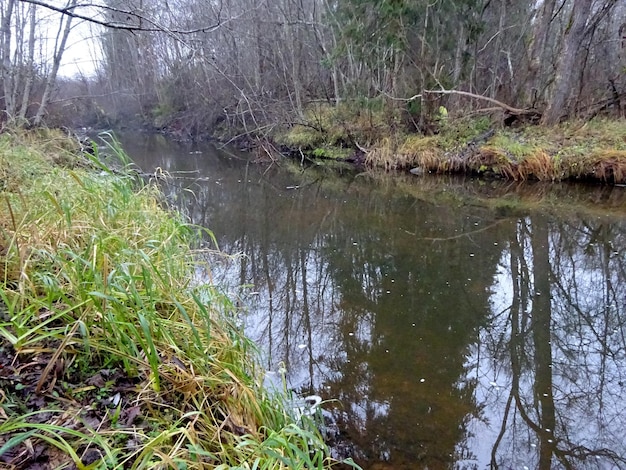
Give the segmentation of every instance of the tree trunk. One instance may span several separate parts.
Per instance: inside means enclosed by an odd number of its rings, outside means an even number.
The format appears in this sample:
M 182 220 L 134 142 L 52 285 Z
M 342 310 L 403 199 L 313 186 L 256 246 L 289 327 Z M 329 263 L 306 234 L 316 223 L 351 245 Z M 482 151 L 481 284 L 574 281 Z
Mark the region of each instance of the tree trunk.
M 36 5 L 30 5 L 30 22 L 29 43 L 28 58 L 24 89 L 22 97 L 22 102 L 19 117 L 21 122 L 25 122 L 27 112 L 30 102 L 30 95 L 34 79 L 35 71 L 35 66 L 34 62 L 35 54 L 35 41 L 36 19 Z
M 554 84 L 554 91 L 542 118 L 542 124 L 547 125 L 555 125 L 565 116 L 567 116 L 567 102 L 570 97 L 575 73 L 574 68 L 585 33 L 587 21 L 590 15 L 593 0 L 575 0 L 568 21 L 564 37 L 562 49 L 558 59 Z
M 45 114 L 56 79 L 69 34 L 71 29 L 72 17 L 68 15 L 65 19 L 65 26 L 62 32 L 61 31 L 63 18 L 59 27 L 59 35 L 62 34 L 60 43 L 54 54 L 52 69 L 47 79 L 41 102 L 33 122 L 35 126 L 41 125 Z M 74 7 L 77 3 L 77 0 L 71 0 L 68 4 L 68 8 Z
M 500 57 L 503 51 L 501 46 L 502 42 L 502 36 L 504 33 L 504 27 L 507 13 L 506 8 L 506 1 L 502 1 L 500 5 L 500 11 L 497 35 L 495 39 L 493 61 L 492 81 L 490 87 L 489 96 L 495 99 L 498 94 L 498 84 L 502 82 L 502 75 L 500 72 Z
M 547 47 L 550 34 L 550 27 L 554 17 L 554 12 L 556 0 L 545 0 L 542 5 L 540 15 L 536 20 L 532 35 L 530 47 L 530 53 L 528 69 L 529 73 L 527 80 L 527 92 L 524 101 L 524 105 L 533 109 L 539 100 L 541 100 L 540 91 L 543 87 L 541 69 L 546 58 L 545 53 Z
M 4 99 L 4 110 L 6 114 L 6 118 L 11 121 L 14 117 L 14 111 L 15 105 L 12 101 L 12 86 L 11 49 L 11 21 L 15 0 L 8 0 L 6 9 L 3 13 L 1 26 L 2 54 L 2 76 Z

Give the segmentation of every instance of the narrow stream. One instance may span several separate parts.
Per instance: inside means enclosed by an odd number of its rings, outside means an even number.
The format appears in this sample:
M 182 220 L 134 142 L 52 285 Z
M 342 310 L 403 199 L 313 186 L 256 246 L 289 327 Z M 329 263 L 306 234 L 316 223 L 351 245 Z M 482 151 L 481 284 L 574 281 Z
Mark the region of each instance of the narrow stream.
M 317 394 L 324 398 L 329 440 L 337 457 L 351 456 L 365 469 L 475 469 L 626 468 L 626 188 L 608 187 L 513 185 L 501 194 L 503 184 L 435 177 L 377 178 L 345 170 L 250 163 L 252 156 L 174 144 L 158 136 L 123 138 L 124 147 L 144 172 L 168 172 L 177 177 L 166 187 L 173 204 L 197 223 L 212 230 L 222 251 L 235 255 L 212 266 L 213 281 L 244 299 L 246 333 L 259 344 L 270 379 L 280 382 L 280 370 L 285 369 L 288 383 L 299 395 Z M 468 203 L 460 194 L 472 193 L 494 203 Z M 537 209 L 518 210 L 522 191 L 529 206 Z

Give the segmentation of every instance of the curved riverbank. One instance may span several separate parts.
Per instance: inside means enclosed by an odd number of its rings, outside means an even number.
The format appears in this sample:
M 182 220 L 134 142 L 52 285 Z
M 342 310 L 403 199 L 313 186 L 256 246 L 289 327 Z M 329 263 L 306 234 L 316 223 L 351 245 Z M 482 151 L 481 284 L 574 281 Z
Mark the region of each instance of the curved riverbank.
M 273 137 L 277 148 L 287 148 L 294 159 L 302 157 L 336 159 L 357 163 L 369 168 L 406 172 L 421 175 L 429 173 L 446 174 L 466 174 L 517 181 L 577 181 L 622 184 L 626 184 L 626 120 L 598 118 L 588 121 L 572 121 L 549 127 L 526 123 L 517 127 L 505 126 L 503 121 L 491 118 L 450 118 L 444 108 L 429 135 L 409 132 L 396 118 L 373 112 L 367 116 L 357 110 L 343 117 L 341 109 L 319 107 L 309 111 L 304 122 L 274 132 Z M 267 149 L 263 148 L 261 153 L 268 154 Z
M 96 157 L 79 156 L 74 142 L 55 132 L 41 130 L 34 132 L 4 132 L 0 137 L 0 171 L 4 209 L 0 215 L 2 292 L 0 314 L 0 463 L 15 468 L 228 468 L 249 463 L 261 468 L 327 468 L 332 460 L 312 420 L 296 420 L 286 397 L 268 393 L 262 386 L 263 372 L 255 362 L 254 347 L 236 325 L 237 304 L 206 280 L 211 267 L 198 262 L 196 246 L 213 239 L 210 232 L 186 224 L 180 215 L 164 209 L 159 190 L 124 169 L 113 171 Z M 108 150 L 117 163 L 128 164 L 122 151 L 113 143 Z

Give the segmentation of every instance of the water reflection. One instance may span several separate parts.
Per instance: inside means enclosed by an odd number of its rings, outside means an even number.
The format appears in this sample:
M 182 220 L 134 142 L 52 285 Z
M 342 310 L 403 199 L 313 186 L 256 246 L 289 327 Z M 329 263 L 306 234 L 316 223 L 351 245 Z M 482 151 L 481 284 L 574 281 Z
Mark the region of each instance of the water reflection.
M 447 203 L 434 203 L 350 172 L 337 179 L 319 168 L 290 169 L 252 165 L 244 155 L 217 153 L 208 149 L 182 148 L 164 144 L 147 151 L 126 146 L 135 160 L 148 172 L 157 166 L 183 178 L 175 179 L 168 188 L 171 198 L 194 222 L 212 229 L 224 251 L 246 255 L 212 265 L 216 281 L 246 298 L 246 330 L 262 347 L 270 377 L 284 363 L 290 385 L 301 394 L 316 393 L 338 402 L 329 403 L 329 435 L 337 455 L 350 455 L 366 469 L 511 468 L 617 468 L 626 466 L 624 387 L 626 371 L 626 256 L 626 223 L 623 217 L 558 215 L 537 211 L 520 214 L 464 204 L 452 196 Z M 602 188 L 577 195 L 580 199 L 607 199 L 619 206 L 621 195 Z M 484 193 L 485 185 L 469 188 Z
M 626 288 L 624 281 L 624 222 L 611 220 L 548 220 L 539 214 L 516 221 L 510 231 L 506 250 L 502 253 L 500 273 L 495 280 L 492 310 L 488 328 L 481 332 L 481 339 L 469 360 L 480 383 L 480 399 L 501 427 L 474 422 L 476 436 L 490 436 L 492 468 L 509 468 L 622 468 L 626 454 L 623 436 L 626 415 L 620 403 L 624 397 L 625 362 L 624 311 Z

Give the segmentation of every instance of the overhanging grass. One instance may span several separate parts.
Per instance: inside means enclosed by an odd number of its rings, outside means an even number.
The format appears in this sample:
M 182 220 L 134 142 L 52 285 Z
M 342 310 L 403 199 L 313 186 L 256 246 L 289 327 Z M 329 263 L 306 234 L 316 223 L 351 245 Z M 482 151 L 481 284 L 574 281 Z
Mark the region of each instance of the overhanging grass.
M 280 397 L 271 396 L 262 389 L 252 346 L 231 320 L 235 314 L 233 303 L 214 286 L 193 284 L 191 280 L 198 258 L 191 248 L 199 238 L 213 235 L 185 223 L 180 216 L 162 209 L 159 190 L 124 171 L 113 171 L 105 167 L 86 169 L 100 164 L 78 161 L 62 137 L 51 134 L 33 140 L 32 134 L 0 134 L 0 175 L 2 183 L 0 222 L 0 239 L 2 295 L 0 313 L 0 465 L 25 466 L 44 460 L 57 468 L 225 468 L 326 468 L 332 463 L 317 430 L 308 421 L 297 426 Z
M 626 184 L 626 120 L 598 118 L 587 122 L 569 121 L 553 127 L 526 125 L 519 128 L 505 128 L 485 117 L 471 118 L 466 117 L 450 118 L 445 114 L 431 123 L 433 135 L 410 133 L 392 107 L 373 106 L 371 102 L 346 101 L 337 106 L 315 102 L 306 109 L 304 122 L 278 132 L 274 136 L 277 142 L 314 157 L 327 157 L 335 154 L 333 148 L 339 149 L 338 157 L 345 157 L 355 150 L 355 144 L 365 149 L 365 166 L 392 171 L 402 171 L 418 168 L 417 172 L 483 174 L 518 181 L 531 180 L 550 181 L 579 180 Z
M 454 124 L 450 124 L 438 135 L 427 137 L 416 135 L 401 136 L 397 135 L 381 139 L 370 148 L 366 160 L 370 166 L 392 170 L 404 170 L 417 167 L 426 172 L 445 173 L 467 173 L 490 174 L 513 180 L 561 181 L 566 180 L 584 180 L 626 184 L 626 120 L 615 120 L 597 119 L 586 123 L 569 122 L 553 127 L 528 126 L 518 129 L 497 129 L 494 135 L 483 141 L 474 142 L 476 134 L 468 134 L 473 138 L 457 140 L 456 146 L 451 146 L 451 135 L 456 135 Z

